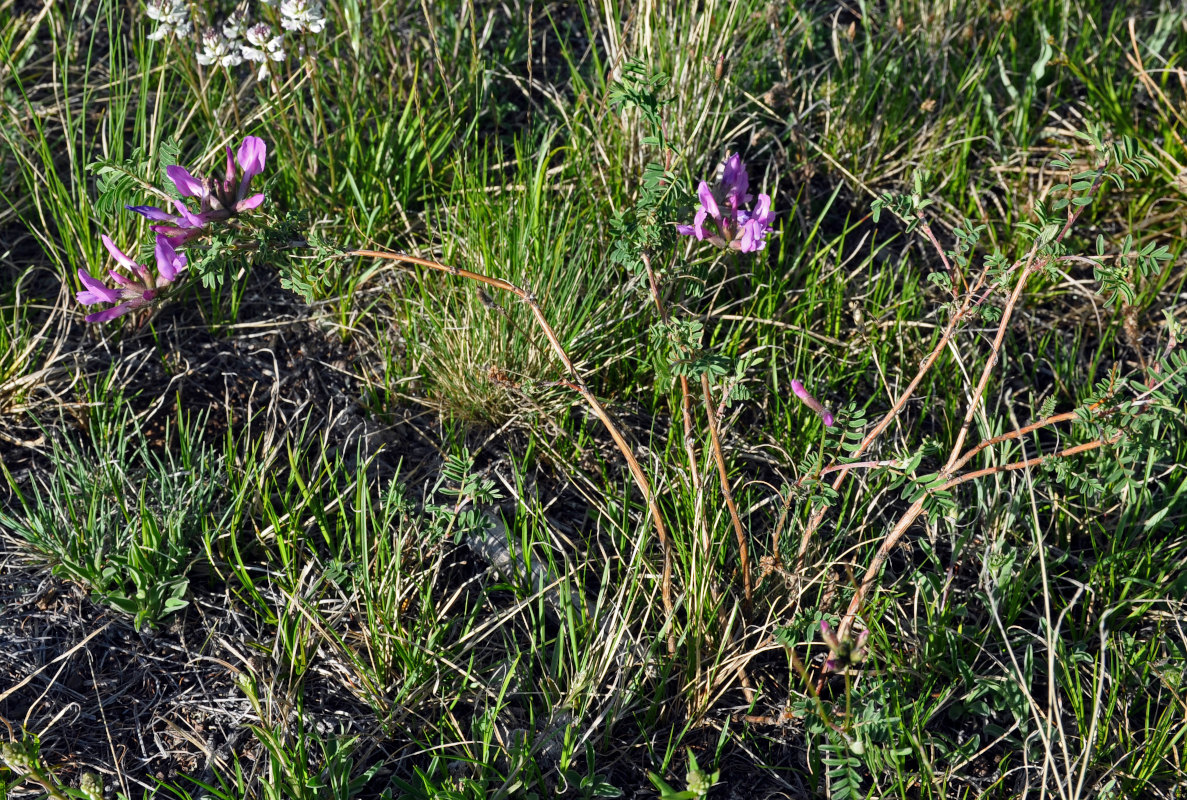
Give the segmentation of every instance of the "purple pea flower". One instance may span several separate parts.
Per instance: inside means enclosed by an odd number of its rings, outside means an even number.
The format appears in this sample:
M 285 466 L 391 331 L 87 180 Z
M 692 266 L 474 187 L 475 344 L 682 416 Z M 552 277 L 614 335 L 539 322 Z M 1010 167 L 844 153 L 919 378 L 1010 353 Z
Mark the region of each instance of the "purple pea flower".
M 84 269 L 78 269 L 78 275 L 86 289 L 76 294 L 77 300 L 87 306 L 106 304 L 112 306 L 90 314 L 85 317 L 86 322 L 105 322 L 119 317 L 135 309 L 146 306 L 158 300 L 186 267 L 186 257 L 176 252 L 174 246 L 166 236 L 158 235 L 155 249 L 156 275 L 117 248 L 109 237 L 103 235 L 100 240 L 118 264 L 133 273 L 130 277 L 114 270 L 107 272 L 110 278 L 116 285 L 115 289 L 92 276 Z
M 167 223 L 149 226 L 151 231 L 165 236 L 174 247 L 180 247 L 193 238 L 202 234 L 210 219 L 200 214 L 193 214 L 180 200 L 175 200 L 174 204 L 178 211 L 178 215 L 173 215 L 159 208 L 151 206 L 126 206 L 127 209 L 138 213 L 152 221 Z
M 835 423 L 835 419 L 832 413 L 826 408 L 811 394 L 807 390 L 799 380 L 793 379 L 791 382 L 791 387 L 794 394 L 807 406 L 820 416 L 826 427 L 832 427 Z
M 246 136 L 234 157 L 230 147 L 226 147 L 226 170 L 223 178 L 211 177 L 203 180 L 196 177 L 183 167 L 174 165 L 167 168 L 166 173 L 182 196 L 196 198 L 199 205 L 198 213 L 191 213 L 182 202 L 174 201 L 180 214 L 174 215 L 153 206 L 127 206 L 128 209 L 154 221 L 168 223 L 151 227 L 155 232 L 166 234 L 176 248 L 198 235 L 207 224 L 223 220 L 258 207 L 265 200 L 262 193 L 248 194 L 252 178 L 263 171 L 268 147 L 260 137 Z M 236 173 L 236 160 L 241 174 Z
M 748 190 L 749 184 L 747 171 L 738 154 L 732 154 L 721 166 L 721 180 L 712 188 L 705 180 L 700 182 L 697 193 L 699 203 L 692 225 L 677 225 L 677 232 L 683 235 L 694 235 L 699 241 L 707 240 L 720 247 L 726 247 L 745 253 L 758 251 L 765 247 L 765 240 L 775 216 L 771 208 L 771 198 L 765 194 L 758 195 L 758 204 L 752 211 L 741 207 L 753 199 Z

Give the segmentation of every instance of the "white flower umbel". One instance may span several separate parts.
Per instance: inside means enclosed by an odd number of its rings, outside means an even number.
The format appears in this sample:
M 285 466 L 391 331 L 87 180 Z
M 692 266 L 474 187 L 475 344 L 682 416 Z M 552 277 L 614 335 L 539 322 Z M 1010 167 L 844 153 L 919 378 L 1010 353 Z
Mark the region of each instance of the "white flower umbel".
M 292 31 L 318 33 L 324 29 L 325 25 L 324 9 L 321 0 L 281 0 L 279 8 L 282 19 L 281 25 L 284 29 Z
M 241 46 L 242 59 L 260 64 L 257 79 L 262 80 L 269 75 L 269 62 L 276 62 L 283 61 L 285 57 L 283 47 L 284 34 L 273 36 L 273 29 L 265 23 L 259 23 L 247 29 L 246 37 L 247 42 Z
M 242 63 L 243 59 L 240 54 L 238 45 L 225 37 L 217 30 L 212 27 L 208 27 L 203 31 L 202 38 L 203 51 L 197 56 L 198 63 L 205 66 L 216 65 L 227 67 L 232 67 Z
M 149 18 L 157 23 L 157 27 L 147 38 L 153 41 L 157 41 L 172 33 L 181 36 L 187 36 L 192 33 L 193 27 L 185 0 L 146 0 L 146 13 Z
M 237 39 L 242 36 L 246 25 L 246 11 L 241 9 L 233 12 L 227 17 L 222 26 L 222 33 L 225 38 L 230 39 Z

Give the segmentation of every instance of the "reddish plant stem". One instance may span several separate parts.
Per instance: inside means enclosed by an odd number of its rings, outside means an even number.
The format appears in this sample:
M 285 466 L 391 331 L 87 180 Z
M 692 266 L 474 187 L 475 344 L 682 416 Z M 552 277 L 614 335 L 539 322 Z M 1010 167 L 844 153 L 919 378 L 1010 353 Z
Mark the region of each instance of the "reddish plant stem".
M 679 375 L 679 382 L 681 393 L 681 410 L 685 451 L 690 467 L 690 478 L 699 511 L 701 502 L 702 480 L 699 470 L 699 463 L 695 449 L 695 439 L 692 419 L 691 394 L 687 376 Z M 664 325 L 670 325 L 670 316 L 662 300 L 657 277 L 654 271 L 648 254 L 642 253 L 641 258 L 645 267 L 653 301 Z M 707 559 L 710 549 L 708 528 L 698 516 L 697 523 L 700 527 L 701 543 L 703 552 Z
M 924 510 L 925 495 L 907 509 L 884 539 L 864 575 L 861 583 L 857 588 L 839 627 L 839 636 L 848 635 L 866 597 L 876 581 L 879 571 L 892 549 Z M 1118 433 L 1113 436 L 1070 447 L 1060 451 L 1008 464 L 975 470 L 953 478 L 933 490 L 929 494 L 948 490 L 967 482 L 999 473 L 1030 468 L 1054 458 L 1068 457 L 1115 443 L 1120 440 L 1122 434 Z
M 1077 413 L 1073 411 L 1053 415 L 1013 431 L 983 441 L 971 448 L 954 463 L 951 470 L 955 471 L 961 469 L 974 457 L 985 449 L 1004 442 L 1019 438 L 1036 430 L 1056 424 L 1073 420 L 1077 417 Z M 1095 404 L 1088 410 L 1093 410 L 1100 404 Z
M 853 469 L 876 468 L 886 466 L 892 466 L 898 462 L 891 460 L 876 461 L 868 460 L 860 462 L 848 462 L 844 464 L 836 464 L 821 470 L 817 477 L 819 478 L 831 473 L 845 469 Z
M 987 388 L 1000 354 L 1001 346 L 1017 303 L 1021 297 L 1028 280 L 1033 271 L 1033 254 L 1032 260 L 1024 267 L 1015 287 L 1005 305 L 989 355 L 971 399 L 963 422 L 944 469 L 945 473 L 952 470 L 962 448 L 973 418 L 980 404 L 980 400 Z
M 1063 449 L 1057 452 L 1003 465 L 983 468 L 955 477 L 941 485 L 936 491 L 944 491 L 972 480 L 1002 472 L 1011 471 L 1033 467 L 1053 458 L 1068 457 L 1100 448 L 1118 442 L 1122 436 L 1121 432 L 1109 437 L 1098 439 Z
M 990 285 L 983 296 L 973 302 L 973 297 L 986 282 L 989 272 L 983 269 L 976 282 L 968 290 L 960 306 L 953 314 L 938 343 L 923 363 L 915 377 L 889 411 L 863 439 L 850 457 L 858 458 L 900 413 L 902 408 L 951 339 L 958 325 L 973 307 L 980 306 L 994 289 Z M 1000 344 L 1015 306 L 1028 277 L 1047 261 L 1035 264 L 1040 244 L 1037 240 L 1027 254 L 1012 265 L 1012 271 L 1022 267 L 1022 273 L 1006 307 L 1003 311 L 990 360 L 982 371 L 977 390 L 966 412 L 965 419 L 944 471 L 953 469 L 958 455 L 1000 352 Z M 803 534 L 796 564 L 796 573 L 800 571 L 811 537 L 815 533 L 827 511 L 827 506 L 813 513 Z M 1056 243 L 1062 240 L 1087 206 L 1075 206 L 1052 243 Z M 928 226 L 924 225 L 925 230 L 944 263 L 948 263 L 947 256 Z M 1088 195 L 1092 194 L 1100 187 L 1105 175 L 1105 167 L 1100 167 Z M 849 470 L 845 464 L 832 484 L 834 490 L 838 490 Z
M 702 391 L 704 396 L 711 447 L 721 480 L 723 497 L 730 514 L 739 548 L 740 569 L 742 573 L 745 604 L 748 610 L 752 601 L 752 592 L 748 550 L 745 532 L 731 491 L 726 464 L 718 432 L 717 417 L 707 376 L 702 374 Z M 682 394 L 682 408 L 686 449 L 696 485 L 700 486 L 695 453 L 692 444 L 693 439 L 689 388 L 687 379 L 683 374 L 680 378 Z M 648 256 L 643 254 L 642 259 L 646 269 L 654 302 L 664 324 L 670 324 L 670 318 L 662 302 L 656 277 Z M 705 554 L 709 556 L 708 527 L 705 523 L 702 544 Z
M 984 281 L 983 274 L 967 296 L 960 308 L 953 314 L 937 343 L 921 365 L 916 375 L 901 394 L 890 409 L 866 435 L 851 454 L 854 459 L 860 457 L 884 430 L 892 424 L 954 335 L 958 326 L 971 307 L 971 296 Z M 811 515 L 802 535 L 794 571 L 796 575 L 802 571 L 803 563 L 812 536 L 818 528 L 827 512 L 827 507 L 820 507 Z M 832 483 L 833 490 L 837 492 L 854 464 L 830 466 L 829 471 L 838 468 L 839 473 Z
M 745 606 L 748 611 L 752 601 L 752 594 L 748 550 L 745 533 L 733 498 L 723 452 L 718 433 L 716 416 L 709 382 L 707 374 L 702 374 L 701 379 L 711 443 L 714 456 L 721 482 L 722 493 L 733 524 L 739 548 L 739 557 L 743 580 Z
M 406 254 L 364 249 L 346 251 L 344 255 L 382 259 L 403 264 L 411 264 L 472 280 L 515 295 L 528 306 L 535 320 L 548 340 L 551 347 L 569 375 L 581 396 L 609 433 L 626 461 L 635 483 L 643 494 L 655 526 L 665 565 L 661 588 L 662 599 L 669 624 L 674 621 L 671 588 L 671 544 L 663 517 L 646 475 L 625 438 L 608 412 L 589 389 L 584 380 L 573 364 L 554 330 L 547 320 L 536 297 L 531 293 L 505 280 Z M 674 631 L 669 631 L 668 652 L 674 655 L 676 647 Z
M 956 293 L 956 275 L 948 258 L 946 253 L 938 240 L 929 224 L 925 222 L 921 222 L 919 226 L 939 254 L 943 265 L 948 275 L 952 285 L 952 292 Z M 963 281 L 963 274 L 961 278 Z
M 1036 241 L 1028 253 L 1022 270 L 1014 290 L 1011 294 L 1003 311 L 989 357 L 983 369 L 976 388 L 972 396 L 961 427 L 951 451 L 948 461 L 944 468 L 945 472 L 951 471 L 962 449 L 973 419 L 979 407 L 1000 355 L 1001 346 L 1013 312 L 1031 275 L 1049 261 L 1051 257 L 1046 257 L 1035 263 L 1040 242 Z M 1073 207 L 1060 231 L 1054 239 L 1053 243 L 1061 242 L 1087 205 Z M 1093 183 L 1088 192 L 1088 196 L 1094 194 L 1102 183 L 1105 173 L 1103 167 L 1098 169 Z

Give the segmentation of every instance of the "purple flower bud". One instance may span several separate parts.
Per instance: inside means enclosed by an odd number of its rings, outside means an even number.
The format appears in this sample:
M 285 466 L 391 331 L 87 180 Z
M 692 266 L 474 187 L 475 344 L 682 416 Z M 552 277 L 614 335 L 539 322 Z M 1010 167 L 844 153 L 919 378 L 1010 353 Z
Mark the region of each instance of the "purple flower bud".
M 835 423 L 835 419 L 832 413 L 811 395 L 800 381 L 793 379 L 790 384 L 794 394 L 807 406 L 820 416 L 825 426 L 832 427 Z
M 849 632 L 843 637 L 835 633 L 827 621 L 821 620 L 820 625 L 823 639 L 830 651 L 830 655 L 825 661 L 823 667 L 825 672 L 835 671 L 856 665 L 864 661 L 868 653 L 867 643 L 869 634 L 868 630 L 862 631 L 855 640 Z

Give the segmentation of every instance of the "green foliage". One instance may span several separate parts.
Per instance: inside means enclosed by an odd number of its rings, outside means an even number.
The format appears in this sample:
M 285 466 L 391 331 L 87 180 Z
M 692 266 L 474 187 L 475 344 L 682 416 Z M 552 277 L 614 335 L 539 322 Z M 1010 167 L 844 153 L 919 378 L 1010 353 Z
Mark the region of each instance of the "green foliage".
M 1117 305 L 1119 301 L 1125 305 L 1132 305 L 1137 299 L 1138 284 L 1135 280 L 1135 273 L 1142 278 L 1151 278 L 1161 273 L 1173 256 L 1166 245 L 1150 242 L 1140 248 L 1136 248 L 1132 234 L 1127 234 L 1119 248 L 1119 252 L 1110 259 L 1106 255 L 1103 237 L 1098 236 L 1096 257 L 1090 259 L 1094 264 L 1094 277 L 1100 284 L 1106 307 Z
M 460 542 L 473 535 L 481 533 L 489 528 L 490 524 L 488 517 L 480 505 L 488 505 L 503 497 L 493 479 L 482 477 L 474 473 L 472 457 L 454 454 L 448 457 L 442 465 L 439 478 L 433 492 L 456 499 L 452 506 L 432 504 L 425 505 L 425 510 L 431 521 L 434 538 L 448 538 L 452 535 L 454 542 Z
M 212 289 L 222 287 L 232 276 L 241 276 L 250 264 L 250 256 L 239 246 L 239 237 L 233 233 L 213 233 L 206 239 L 201 247 L 192 247 L 187 249 L 187 271 L 204 287 Z
M 914 230 L 922 221 L 921 211 L 931 205 L 934 201 L 925 197 L 925 186 L 929 178 L 928 172 L 917 169 L 912 174 L 913 191 L 908 194 L 888 192 L 882 194 L 871 203 L 872 220 L 879 223 L 884 208 L 906 223 L 907 232 Z
M 170 199 L 181 197 L 166 174 L 166 169 L 177 164 L 181 149 L 181 144 L 176 136 L 170 136 L 156 148 L 155 154 L 149 155 L 141 148 L 135 148 L 129 158 L 121 160 L 99 159 L 86 166 L 87 170 L 95 175 L 98 194 L 94 201 L 95 210 L 101 215 L 109 216 L 122 212 L 125 205 L 139 205 L 145 194 L 155 194 Z
M 836 424 L 830 427 L 825 427 L 824 449 L 834 455 L 838 463 L 845 463 L 854 459 L 849 455 L 858 449 L 868 423 L 865 412 L 855 401 L 849 401 L 845 406 L 838 408 L 835 414 Z
M 709 791 L 720 779 L 720 770 L 708 773 L 701 769 L 693 752 L 689 750 L 687 754 L 689 764 L 685 780 L 686 790 L 676 790 L 654 773 L 648 772 L 648 778 L 660 793 L 661 800 L 699 800 L 707 795 Z
M 631 777 L 670 796 L 699 796 L 711 775 L 676 788 L 641 781 L 647 752 L 677 752 L 720 725 L 718 764 L 749 786 L 776 760 L 822 796 L 1003 797 L 1016 778 L 1037 793 L 1116 797 L 1174 793 L 1182 731 L 1183 636 L 1172 623 L 1184 582 L 1183 382 L 1179 165 L 1187 162 L 1174 66 L 1184 61 L 1183 13 L 1173 4 L 1121 10 L 1089 0 L 1003 5 L 865 4 L 858 20 L 825 4 L 725 4 L 709 23 L 695 3 L 624 10 L 587 2 L 536 18 L 466 3 L 425 4 L 426 20 L 399 4 L 328 3 L 332 31 L 274 84 L 196 65 L 190 49 L 144 41 L 140 12 L 103 0 L 0 15 L 0 196 L 0 362 L 0 459 L 24 497 L 3 508 L 5 529 L 40 524 L 42 560 L 85 586 L 121 574 L 93 596 L 144 622 L 188 598 L 193 574 L 230 602 L 247 644 L 230 653 L 217 635 L 202 646 L 243 673 L 251 727 L 199 797 L 590 797 L 640 793 Z M 219 375 L 186 341 L 191 325 L 236 321 L 218 333 L 240 346 L 272 323 L 266 302 L 202 318 L 188 307 L 141 330 L 88 331 L 52 301 L 60 281 L 106 259 L 94 234 L 96 215 L 121 245 L 144 224 L 119 207 L 172 193 L 160 169 L 175 157 L 151 144 L 163 126 L 181 142 L 215 142 L 253 130 L 269 139 L 268 209 L 191 248 L 192 275 L 215 297 L 272 290 L 271 273 L 350 332 L 348 403 L 363 394 L 367 426 L 395 424 L 443 452 L 483 452 L 516 490 L 502 515 L 515 558 L 556 567 L 547 581 L 590 600 L 553 608 L 547 590 L 491 573 L 458 540 L 485 527 L 496 484 L 467 457 L 418 460 L 407 488 L 386 476 L 387 458 L 332 452 L 341 430 L 316 402 L 287 415 L 302 381 L 281 380 L 271 404 L 227 409 L 245 433 L 197 432 L 219 467 L 150 467 L 151 458 L 115 442 L 128 421 L 99 407 L 146 407 L 116 390 L 144 378 L 136 353 L 158 354 L 187 396 Z M 454 276 L 411 275 L 339 256 L 334 240 L 426 253 L 530 287 L 582 372 L 638 451 L 672 532 L 677 615 L 666 619 L 658 601 L 662 556 L 606 436 L 576 405 L 526 307 L 497 297 L 492 308 Z M 782 233 L 759 258 L 679 258 L 672 223 L 690 218 L 685 163 L 741 148 L 767 170 Z M 743 610 L 737 552 L 711 467 L 696 494 L 672 418 L 673 374 L 712 378 L 715 403 L 754 401 L 721 421 L 729 469 L 755 566 L 779 522 L 783 559 Z M 939 492 L 940 472 L 1004 310 L 999 291 L 1016 286 L 1032 247 L 1037 271 L 1004 336 L 968 446 L 1074 407 L 1079 418 L 985 450 L 967 469 L 992 468 L 1106 437 L 1112 444 Z M 820 618 L 836 623 L 868 559 L 911 499 L 926 503 L 858 617 L 879 641 L 877 665 L 845 685 L 832 673 L 817 702 Z M 990 281 L 935 366 L 868 452 L 854 450 L 904 388 L 980 268 Z M 809 683 L 772 676 L 754 656 L 756 622 L 790 618 L 778 639 L 804 656 Z M 947 248 L 951 273 L 864 218 L 866 194 L 913 229 L 925 223 Z M 1049 122 L 1085 115 L 1101 123 L 1047 165 L 1066 174 L 1029 216 L 1050 169 L 1035 169 L 1060 133 Z M 758 696 L 746 715 L 794 714 L 786 731 L 741 721 L 735 664 L 746 664 Z M 830 400 L 841 424 L 826 430 L 785 388 L 797 376 Z M 673 324 L 653 326 L 642 257 L 650 258 Z M 346 708 L 352 735 L 314 734 L 302 725 Z M 404 423 L 411 401 L 471 424 Z M 108 361 L 121 377 L 90 394 L 79 390 Z M 317 323 L 284 320 L 281 339 L 321 335 Z M 838 491 L 823 470 L 860 460 Z M 366 30 L 399 32 L 397 38 L 367 46 Z M 807 519 L 821 509 L 822 527 L 801 539 Z M 1068 216 L 1082 208 L 1085 219 L 1061 239 Z M 189 483 L 228 495 L 203 502 Z M 679 651 L 669 659 L 663 641 L 675 628 Z M 1114 336 L 1132 318 L 1135 342 Z
M 561 775 L 565 784 L 560 789 L 584 800 L 593 800 L 597 798 L 618 798 L 624 796 L 624 792 L 596 771 L 596 759 L 595 750 L 591 744 L 587 744 L 585 751 L 586 768 L 584 774 L 576 769 L 561 769 Z
M 621 67 L 621 77 L 611 88 L 609 99 L 611 107 L 620 112 L 630 109 L 637 109 L 652 130 L 655 138 L 647 143 L 663 147 L 663 122 L 661 114 L 664 105 L 670 103 L 671 99 L 662 99 L 659 94 L 669 82 L 669 77 L 652 69 L 645 61 L 635 58 L 626 58 Z
M 158 626 L 164 618 L 187 605 L 186 594 L 197 535 L 219 504 L 221 463 L 214 452 L 187 440 L 194 430 L 184 423 L 172 431 L 183 441 L 179 454 L 157 452 L 131 420 L 125 419 L 112 438 L 98 438 L 87 448 L 69 440 L 55 442 L 52 451 L 53 475 L 43 484 L 34 484 L 29 495 L 7 476 L 23 510 L 19 516 L 0 510 L 0 525 L 18 535 L 47 560 L 56 573 L 87 586 L 99 599 L 131 617 L 135 626 Z
M 860 747 L 855 739 L 848 742 L 838 741 L 839 737 L 829 735 L 829 741 L 818 744 L 821 754 L 821 762 L 827 769 L 828 797 L 846 800 L 864 797 L 861 787 L 861 777 L 856 770 L 863 765 L 861 761 L 855 754 Z
M 318 231 L 308 231 L 308 215 L 303 212 L 290 212 L 278 225 L 262 232 L 257 250 L 259 262 L 275 264 L 280 273 L 281 286 L 303 298 L 307 303 L 311 303 L 325 295 L 333 284 L 341 258 L 346 251 Z M 304 254 L 305 249 L 313 251 L 308 255 Z M 300 238 L 304 232 L 304 241 Z
M 628 59 L 623 65 L 622 76 L 611 91 L 610 100 L 612 107 L 621 112 L 631 109 L 638 110 L 649 132 L 643 138 L 643 143 L 658 150 L 663 161 L 649 161 L 644 168 L 638 195 L 633 208 L 616 214 L 610 222 L 614 245 L 610 255 L 611 261 L 635 272 L 643 272 L 642 255 L 660 252 L 674 240 L 674 230 L 669 223 L 676 211 L 678 180 L 670 165 L 676 154 L 664 133 L 662 109 L 670 100 L 661 99 L 660 92 L 668 83 L 667 76 L 651 71 L 642 61 Z

